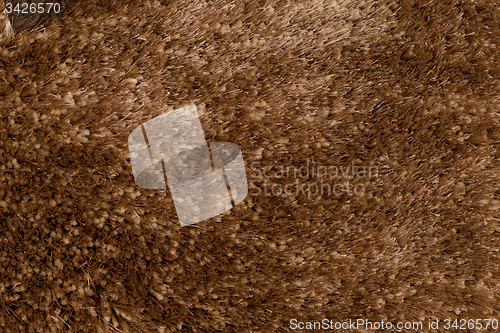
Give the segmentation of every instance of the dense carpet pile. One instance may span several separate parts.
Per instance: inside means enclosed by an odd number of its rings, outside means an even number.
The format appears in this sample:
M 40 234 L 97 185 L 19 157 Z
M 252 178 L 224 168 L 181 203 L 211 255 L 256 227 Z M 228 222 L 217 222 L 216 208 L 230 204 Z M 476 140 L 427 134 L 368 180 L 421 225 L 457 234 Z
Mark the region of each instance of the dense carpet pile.
M 424 332 L 465 331 L 458 329 L 427 329 L 428 320 L 500 318 L 498 298 L 500 287 L 500 8 L 494 0 L 466 0 L 373 2 L 368 0 L 146 1 L 81 1 L 70 13 L 27 31 L 10 34 L 3 28 L 0 49 L 0 322 L 3 332 L 281 332 L 293 330 L 290 321 L 353 320 L 424 322 Z M 132 129 L 153 117 L 191 103 L 197 104 L 207 140 L 234 142 L 241 147 L 248 170 L 250 193 L 245 201 L 224 215 L 181 229 L 169 191 L 143 190 L 134 184 L 126 140 Z M 319 177 L 293 175 L 265 178 L 283 166 L 308 166 L 366 166 L 378 171 L 370 175 L 341 175 L 329 182 L 362 184 L 363 194 L 313 195 L 309 192 L 265 195 L 263 184 L 318 183 Z

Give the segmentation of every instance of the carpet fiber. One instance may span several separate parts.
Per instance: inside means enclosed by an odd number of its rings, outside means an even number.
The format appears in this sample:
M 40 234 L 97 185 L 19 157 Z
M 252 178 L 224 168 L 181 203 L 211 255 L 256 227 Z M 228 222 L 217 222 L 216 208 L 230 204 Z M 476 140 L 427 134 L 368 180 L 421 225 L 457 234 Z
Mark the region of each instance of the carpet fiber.
M 375 322 L 423 322 L 423 329 L 405 328 L 401 332 L 466 332 L 456 327 L 445 330 L 445 320 L 500 319 L 499 295 L 500 285 L 500 6 L 493 0 L 396 1 L 392 2 L 360 0 L 148 1 L 80 1 L 72 12 L 15 35 L 3 28 L 0 49 L 0 322 L 3 332 L 285 332 L 322 319 L 335 322 L 363 319 Z M 248 174 L 249 194 L 245 201 L 224 215 L 181 229 L 169 190 L 144 190 L 134 184 L 126 140 L 133 129 L 153 117 L 195 102 L 207 141 L 233 142 L 241 147 Z M 289 173 L 277 178 L 280 167 L 311 171 L 313 165 L 338 170 L 360 165 L 374 173 L 339 173 L 328 177 Z M 342 186 L 358 184 L 357 192 L 311 194 L 321 180 Z M 280 188 L 296 182 L 303 191 L 281 193 Z M 375 332 L 365 326 L 344 331 Z M 439 318 L 438 330 L 427 326 Z

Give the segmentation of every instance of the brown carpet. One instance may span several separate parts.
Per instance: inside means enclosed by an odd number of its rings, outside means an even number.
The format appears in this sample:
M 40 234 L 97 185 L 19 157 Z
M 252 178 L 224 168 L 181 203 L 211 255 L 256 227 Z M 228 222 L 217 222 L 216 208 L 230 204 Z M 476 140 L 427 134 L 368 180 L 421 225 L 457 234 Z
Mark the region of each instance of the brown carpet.
M 3 32 L 0 48 L 0 326 L 3 332 L 268 332 L 300 331 L 298 322 L 368 320 L 375 322 L 423 322 L 423 329 L 404 328 L 398 332 L 479 332 L 475 329 L 460 329 L 460 320 L 499 319 L 500 261 L 500 8 L 495 0 L 465 0 L 373 2 L 356 0 L 274 1 L 110 1 L 80 1 L 72 13 L 10 37 Z M 246 201 L 224 215 L 181 229 L 169 191 L 144 190 L 134 184 L 126 141 L 131 130 L 153 117 L 191 103 L 197 103 L 207 140 L 232 142 L 242 147 L 250 189 Z M 295 175 L 265 179 L 263 170 L 273 175 L 280 167 L 308 165 L 332 167 L 370 166 L 378 171 L 373 175 L 327 177 L 329 184 L 363 184 L 364 193 L 314 196 L 310 192 L 279 195 L 264 194 L 264 181 L 270 184 L 314 184 L 321 178 Z M 445 329 L 445 320 L 458 320 L 458 326 Z M 374 332 L 364 326 L 344 332 Z M 439 318 L 438 330 L 427 326 Z M 486 331 L 495 331 L 492 321 Z

